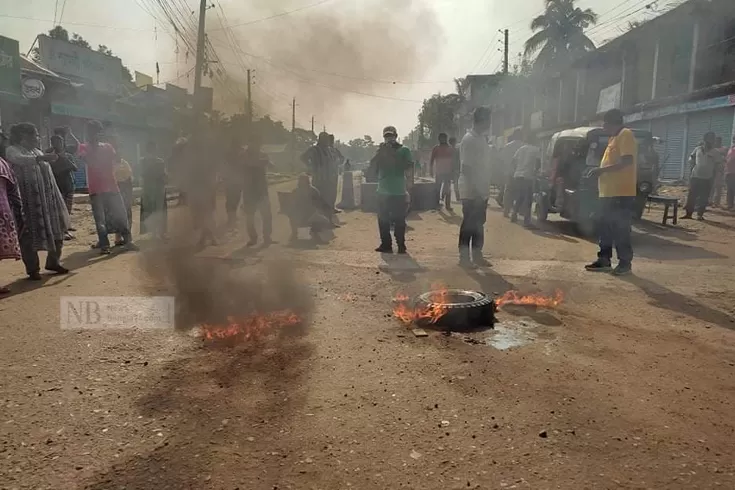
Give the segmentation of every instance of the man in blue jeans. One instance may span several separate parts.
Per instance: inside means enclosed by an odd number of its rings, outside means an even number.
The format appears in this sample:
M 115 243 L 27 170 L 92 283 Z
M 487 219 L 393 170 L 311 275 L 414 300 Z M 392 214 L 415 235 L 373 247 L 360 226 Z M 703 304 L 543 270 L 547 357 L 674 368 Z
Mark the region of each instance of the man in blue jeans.
M 615 275 L 626 275 L 632 272 L 631 264 L 633 257 L 633 249 L 631 243 L 632 210 L 637 193 L 637 157 L 638 151 L 636 139 L 632 131 L 624 127 L 622 111 L 616 109 L 612 109 L 605 114 L 603 121 L 603 128 L 610 138 L 599 168 L 594 169 L 590 172 L 589 177 L 599 177 L 600 220 L 599 227 L 599 251 L 597 260 L 586 266 L 586 270 L 594 272 L 611 272 Z M 613 248 L 616 249 L 619 263 L 614 270 L 611 266 Z
M 121 234 L 122 238 L 122 245 L 127 249 L 138 250 L 132 242 L 132 238 L 125 208 L 114 172 L 116 160 L 116 152 L 110 144 L 101 142 L 100 138 L 103 128 L 99 121 L 90 121 L 87 125 L 88 142 L 80 145 L 79 154 L 86 164 L 88 190 L 98 237 L 97 247 L 103 255 L 110 254 L 110 244 L 108 236 L 108 225 Z

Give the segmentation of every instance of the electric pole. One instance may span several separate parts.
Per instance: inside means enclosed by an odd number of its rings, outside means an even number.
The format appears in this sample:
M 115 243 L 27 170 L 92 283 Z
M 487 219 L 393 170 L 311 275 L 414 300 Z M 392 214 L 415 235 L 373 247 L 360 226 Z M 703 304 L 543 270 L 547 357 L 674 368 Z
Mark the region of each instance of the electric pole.
M 314 127 L 315 121 L 314 116 L 312 116 L 311 121 L 311 132 L 314 133 Z
M 195 110 L 196 117 L 200 117 L 204 107 L 202 98 L 201 87 L 202 74 L 204 65 L 205 35 L 205 18 L 207 7 L 207 0 L 200 0 L 196 56 L 194 88 Z
M 509 70 L 509 30 L 505 28 L 504 33 L 504 56 L 503 69 L 503 73 L 507 75 Z
M 296 162 L 296 148 L 295 141 L 296 143 L 295 135 L 296 117 L 295 119 L 296 99 L 294 96 L 292 103 L 292 123 L 291 140 L 292 162 L 292 167 L 295 168 Z
M 253 118 L 253 109 L 251 91 L 251 69 L 247 69 L 247 107 L 248 127 L 252 126 Z

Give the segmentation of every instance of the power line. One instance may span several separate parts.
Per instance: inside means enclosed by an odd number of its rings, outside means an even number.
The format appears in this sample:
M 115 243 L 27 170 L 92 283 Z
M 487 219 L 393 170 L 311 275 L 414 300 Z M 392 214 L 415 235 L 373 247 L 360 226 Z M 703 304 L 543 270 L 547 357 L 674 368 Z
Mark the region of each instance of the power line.
M 254 20 L 230 25 L 221 27 L 222 29 L 226 28 L 239 27 L 250 25 L 273 19 L 285 16 L 306 10 L 312 8 L 317 7 L 324 4 L 335 0 L 321 0 L 319 2 L 295 9 L 266 17 Z M 211 29 L 214 30 L 222 30 L 220 29 Z
M 61 12 L 59 16 L 58 23 L 61 24 L 63 17 L 67 0 L 64 0 L 63 4 L 62 5 Z
M 81 26 L 97 28 L 101 28 L 115 30 L 126 30 L 144 32 L 152 32 L 152 30 L 129 27 L 125 27 L 105 25 L 74 22 L 66 22 L 65 25 L 76 26 Z M 0 17 L 21 20 L 26 20 L 56 24 L 54 20 L 45 19 L 23 16 L 19 16 L 3 14 L 0 14 Z

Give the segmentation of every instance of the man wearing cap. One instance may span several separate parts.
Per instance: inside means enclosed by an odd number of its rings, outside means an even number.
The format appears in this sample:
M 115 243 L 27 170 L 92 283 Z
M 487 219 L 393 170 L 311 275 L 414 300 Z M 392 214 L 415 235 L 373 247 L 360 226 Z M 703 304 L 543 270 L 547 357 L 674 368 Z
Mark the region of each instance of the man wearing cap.
M 490 187 L 492 178 L 493 150 L 486 140 L 486 134 L 490 131 L 491 114 L 488 108 L 478 107 L 473 114 L 473 127 L 465 135 L 460 144 L 460 189 L 462 200 L 462 208 L 463 218 L 459 233 L 459 244 L 460 266 L 468 268 L 474 268 L 478 266 L 490 266 L 489 262 L 483 257 L 484 231 Z
M 369 174 L 377 175 L 378 222 L 381 244 L 375 251 L 383 253 L 392 253 L 391 225 L 393 225 L 399 255 L 407 253 L 405 242 L 406 222 L 406 172 L 411 168 L 412 162 L 411 150 L 397 141 L 397 132 L 394 126 L 386 126 L 383 131 L 384 142 L 380 145 L 376 154 L 371 160 Z

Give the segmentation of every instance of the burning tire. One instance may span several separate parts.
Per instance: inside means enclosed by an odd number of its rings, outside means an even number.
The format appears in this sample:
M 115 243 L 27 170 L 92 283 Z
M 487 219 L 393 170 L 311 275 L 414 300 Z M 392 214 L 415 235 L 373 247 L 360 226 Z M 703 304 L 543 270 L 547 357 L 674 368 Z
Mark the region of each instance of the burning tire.
M 439 310 L 443 313 L 437 318 L 424 318 L 417 321 L 424 325 L 433 325 L 452 330 L 469 330 L 484 327 L 492 327 L 494 322 L 494 315 L 496 308 L 494 301 L 484 293 L 476 291 L 455 289 L 450 289 L 441 292 L 441 299 L 438 300 L 436 291 L 432 291 L 419 295 L 416 299 L 416 307 L 426 310 Z

